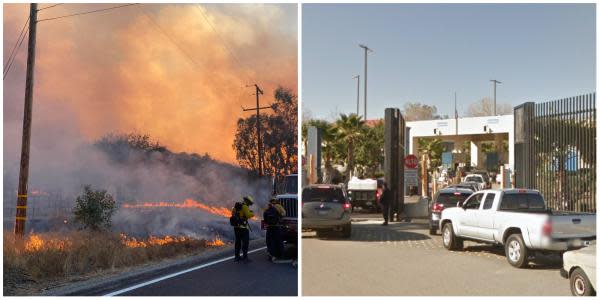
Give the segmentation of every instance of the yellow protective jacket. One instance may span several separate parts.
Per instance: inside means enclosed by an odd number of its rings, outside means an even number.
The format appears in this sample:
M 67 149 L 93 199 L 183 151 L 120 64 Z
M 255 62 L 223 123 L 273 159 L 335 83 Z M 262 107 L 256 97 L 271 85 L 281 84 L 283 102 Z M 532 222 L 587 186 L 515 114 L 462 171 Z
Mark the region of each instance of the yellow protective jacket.
M 238 213 L 240 217 L 246 220 L 248 220 L 254 217 L 254 215 L 253 211 L 249 209 L 248 205 L 244 203 L 242 206 L 242 209 Z M 249 228 L 249 226 L 246 221 L 246 224 L 237 226 L 235 227 L 239 228 Z M 232 209 L 232 215 L 235 211 L 235 208 Z

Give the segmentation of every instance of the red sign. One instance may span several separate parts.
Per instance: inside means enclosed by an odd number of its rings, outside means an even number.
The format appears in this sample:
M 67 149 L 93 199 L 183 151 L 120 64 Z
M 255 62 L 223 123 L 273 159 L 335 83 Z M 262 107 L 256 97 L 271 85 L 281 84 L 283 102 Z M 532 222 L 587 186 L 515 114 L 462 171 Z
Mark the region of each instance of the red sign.
M 405 156 L 404 160 L 405 166 L 407 169 L 416 169 L 418 165 L 419 162 L 417 157 L 414 155 L 410 154 L 406 156 Z

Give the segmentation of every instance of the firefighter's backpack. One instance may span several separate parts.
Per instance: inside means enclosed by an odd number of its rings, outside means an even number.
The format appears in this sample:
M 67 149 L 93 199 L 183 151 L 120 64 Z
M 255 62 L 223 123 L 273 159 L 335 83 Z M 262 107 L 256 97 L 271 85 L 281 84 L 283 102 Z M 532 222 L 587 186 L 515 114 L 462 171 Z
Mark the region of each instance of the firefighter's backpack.
M 239 226 L 244 225 L 245 221 L 244 220 L 239 214 L 242 210 L 243 204 L 240 202 L 236 202 L 233 209 L 232 214 L 230 218 L 230 225 L 235 227 Z
M 279 213 L 275 207 L 271 206 L 265 212 L 263 217 L 266 224 L 270 226 L 272 226 L 279 225 L 281 217 Z

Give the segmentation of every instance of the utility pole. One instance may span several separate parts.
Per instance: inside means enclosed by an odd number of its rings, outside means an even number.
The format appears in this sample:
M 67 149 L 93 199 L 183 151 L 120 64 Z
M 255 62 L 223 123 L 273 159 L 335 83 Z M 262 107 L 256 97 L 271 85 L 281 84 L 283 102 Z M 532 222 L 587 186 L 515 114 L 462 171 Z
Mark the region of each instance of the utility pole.
M 259 176 L 263 177 L 263 162 L 262 147 L 262 143 L 260 125 L 260 109 L 272 109 L 271 106 L 260 107 L 259 102 L 259 97 L 264 93 L 257 84 L 246 86 L 251 88 L 251 86 L 255 87 L 256 103 L 256 107 L 247 109 L 242 107 L 243 111 L 249 111 L 256 110 L 256 124 L 257 140 L 258 162 L 259 172 Z
M 455 99 L 454 103 L 455 121 L 455 133 L 458 137 L 458 120 L 457 103 L 457 94 L 455 91 L 454 95 L 455 93 L 454 97 Z
M 360 90 L 359 92 L 360 86 L 360 75 L 357 75 L 353 77 L 353 79 L 357 79 L 357 96 L 356 111 L 357 117 L 359 114 L 359 100 Z
M 33 2 L 30 6 L 28 49 L 25 92 L 24 110 L 20 168 L 19 180 L 17 196 L 15 224 L 14 231 L 16 237 L 22 237 L 25 231 L 25 227 L 27 211 L 28 183 L 31 133 L 32 111 L 33 92 L 34 82 L 35 49 L 36 43 L 37 11 L 37 4 Z
M 367 56 L 368 52 L 373 52 L 373 50 L 362 44 L 359 44 L 359 47 L 363 48 L 365 52 L 364 53 L 364 119 L 366 122 L 367 118 Z
M 494 91 L 493 89 L 494 93 L 494 116 L 498 115 L 497 114 L 496 109 L 496 85 L 499 84 L 503 83 L 497 80 L 493 79 L 494 80 L 489 80 L 494 83 Z

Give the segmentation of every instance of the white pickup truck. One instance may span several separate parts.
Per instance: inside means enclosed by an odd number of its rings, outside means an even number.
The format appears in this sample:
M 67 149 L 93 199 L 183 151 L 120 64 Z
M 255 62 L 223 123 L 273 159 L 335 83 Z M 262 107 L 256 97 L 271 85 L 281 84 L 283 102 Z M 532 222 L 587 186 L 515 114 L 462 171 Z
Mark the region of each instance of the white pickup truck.
M 542 196 L 538 191 L 527 189 L 505 189 L 501 190 L 485 190 L 474 193 L 462 203 L 458 203 L 458 207 L 444 209 L 440 218 L 440 225 L 444 247 L 450 250 L 459 250 L 463 248 L 463 241 L 467 240 L 504 245 L 507 261 L 513 266 L 521 268 L 526 266 L 530 258 L 536 252 L 554 251 L 559 252 L 580 248 L 596 238 L 596 214 L 552 211 L 548 209 Z

